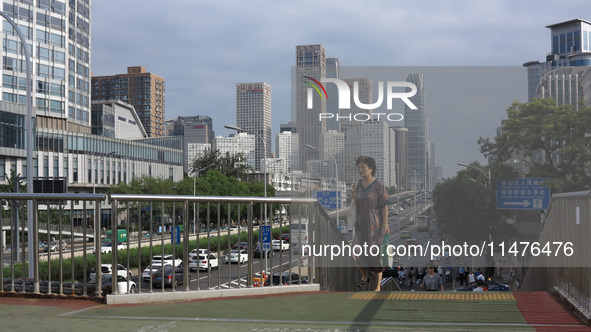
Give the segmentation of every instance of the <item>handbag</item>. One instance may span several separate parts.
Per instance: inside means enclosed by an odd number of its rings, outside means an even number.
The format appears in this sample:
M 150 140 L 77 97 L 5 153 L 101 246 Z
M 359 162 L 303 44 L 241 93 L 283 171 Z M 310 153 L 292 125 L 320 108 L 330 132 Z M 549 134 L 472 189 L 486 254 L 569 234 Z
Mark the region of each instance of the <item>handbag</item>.
M 351 204 L 348 211 L 347 219 L 347 223 L 350 229 L 356 225 L 357 219 L 356 207 L 356 203 L 355 199 L 352 199 Z

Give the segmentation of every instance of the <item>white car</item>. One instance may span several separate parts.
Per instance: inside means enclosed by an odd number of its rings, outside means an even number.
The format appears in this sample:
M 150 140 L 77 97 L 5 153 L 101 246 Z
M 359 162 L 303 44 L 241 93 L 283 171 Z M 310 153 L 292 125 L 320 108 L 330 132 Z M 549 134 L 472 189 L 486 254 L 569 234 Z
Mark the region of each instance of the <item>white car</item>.
M 136 284 L 132 280 L 128 280 L 125 276 L 117 275 L 117 293 L 120 294 L 137 293 L 137 288 Z M 105 274 L 102 278 L 102 289 L 103 295 L 111 294 L 112 290 L 112 274 Z M 96 284 L 95 280 L 94 284 Z M 89 283 L 92 284 L 94 282 Z
M 289 243 L 283 240 L 272 240 L 272 250 L 275 251 L 284 251 L 289 250 Z
M 131 279 L 132 276 L 132 272 L 130 271 L 122 265 L 118 263 L 117 268 L 117 274 L 124 277 Z M 112 274 L 113 272 L 113 265 L 111 264 L 102 264 L 101 267 L 101 271 L 103 275 L 108 274 Z M 89 279 L 92 281 L 96 279 L 96 268 L 92 268 L 90 272 Z
M 102 242 L 100 248 L 101 254 L 105 254 L 111 252 L 112 252 L 112 242 Z M 117 244 L 117 250 L 124 250 L 126 247 L 126 245 L 120 242 L 120 243 Z M 93 249 L 93 254 L 97 253 L 96 252 L 96 248 Z
M 181 259 L 177 258 L 173 258 L 173 255 L 169 254 L 165 254 L 164 256 L 160 255 L 156 255 L 152 257 L 152 264 L 169 265 L 173 265 L 176 267 L 182 267 L 183 263 Z
M 159 270 L 162 266 L 161 264 L 157 263 L 153 263 L 153 264 L 146 267 L 142 273 L 142 277 L 143 281 L 148 282 L 151 278 L 151 274 L 150 272 L 154 273 Z M 166 264 L 165 266 L 171 266 L 170 264 Z
M 209 251 L 208 249 L 193 249 L 189 254 L 189 269 L 192 270 L 197 270 L 199 267 L 199 257 L 202 255 L 206 255 L 210 252 Z
M 67 249 L 67 245 L 65 241 L 63 239 L 60 246 L 60 242 L 58 241 L 51 241 L 48 246 L 47 244 L 44 248 L 44 251 L 47 252 L 55 252 L 65 250 Z
M 211 269 L 215 269 L 219 268 L 219 261 L 217 257 L 214 253 L 205 253 L 207 254 L 198 255 L 195 267 L 192 267 L 192 262 L 189 263 L 189 268 L 195 270 L 198 268 L 200 270 L 205 270 L 210 271 Z
M 225 262 L 228 263 L 237 263 L 242 264 L 248 261 L 248 255 L 246 250 L 244 250 L 232 249 L 229 253 L 225 258 Z

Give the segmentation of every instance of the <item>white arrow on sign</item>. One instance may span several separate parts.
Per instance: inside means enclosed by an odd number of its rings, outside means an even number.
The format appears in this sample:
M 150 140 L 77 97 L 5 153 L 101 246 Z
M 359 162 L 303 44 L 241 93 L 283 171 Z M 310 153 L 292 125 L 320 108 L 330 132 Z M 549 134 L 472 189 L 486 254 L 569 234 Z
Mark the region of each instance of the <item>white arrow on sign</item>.
M 521 205 L 523 207 L 528 207 L 531 203 L 529 201 L 525 200 L 521 201 L 523 202 L 504 202 L 503 205 Z

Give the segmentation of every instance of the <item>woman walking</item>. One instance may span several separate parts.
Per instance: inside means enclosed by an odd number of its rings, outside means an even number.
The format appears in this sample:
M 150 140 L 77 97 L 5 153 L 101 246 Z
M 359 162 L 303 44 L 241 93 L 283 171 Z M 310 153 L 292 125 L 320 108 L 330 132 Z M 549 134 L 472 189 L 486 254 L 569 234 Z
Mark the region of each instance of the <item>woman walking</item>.
M 355 200 L 357 215 L 357 221 L 355 227 L 355 234 L 353 240 L 353 245 L 364 247 L 376 246 L 380 249 L 384 239 L 384 235 L 389 233 L 388 220 L 388 207 L 387 209 L 388 198 L 386 190 L 382 182 L 375 178 L 376 166 L 376 162 L 372 157 L 366 156 L 359 156 L 356 161 L 357 170 L 361 178 L 356 184 L 352 190 L 352 196 Z M 360 288 L 369 283 L 371 276 L 370 272 L 375 273 L 375 291 L 381 291 L 382 272 L 381 255 L 372 255 L 368 252 L 362 255 L 354 256 L 356 262 L 362 275 L 362 280 L 356 285 Z

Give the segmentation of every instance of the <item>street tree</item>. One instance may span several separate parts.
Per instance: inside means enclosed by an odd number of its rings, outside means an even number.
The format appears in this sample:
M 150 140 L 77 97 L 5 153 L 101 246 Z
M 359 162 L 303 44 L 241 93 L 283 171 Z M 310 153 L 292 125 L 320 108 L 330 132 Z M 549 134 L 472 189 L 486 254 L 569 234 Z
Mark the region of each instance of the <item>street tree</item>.
M 521 154 L 529 160 L 529 177 L 550 178 L 546 183 L 553 191 L 573 191 L 591 188 L 591 130 L 588 124 L 591 123 L 591 108 L 582 103 L 578 110 L 573 109 L 571 105 L 563 105 L 557 106 L 555 101 L 548 99 L 537 99 L 531 102 L 525 103 L 514 102 L 507 110 L 507 119 L 503 123 L 499 134 L 494 140 L 480 137 L 478 141 L 482 155 L 497 162 L 504 163 L 510 161 L 513 153 Z

